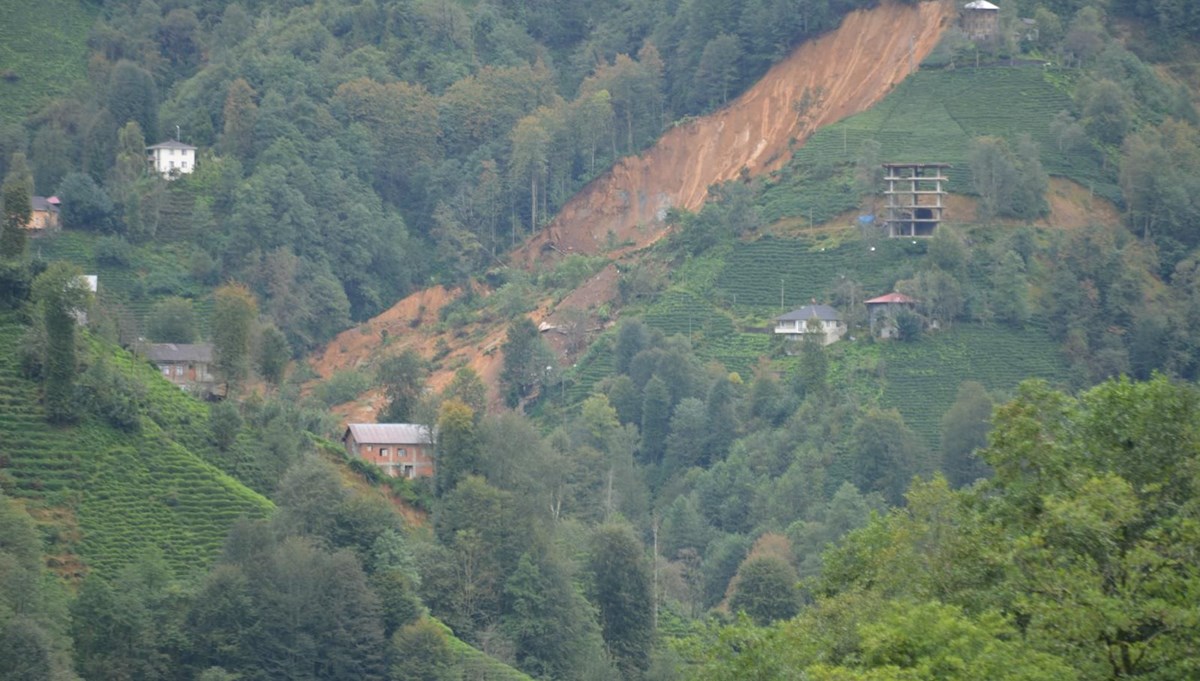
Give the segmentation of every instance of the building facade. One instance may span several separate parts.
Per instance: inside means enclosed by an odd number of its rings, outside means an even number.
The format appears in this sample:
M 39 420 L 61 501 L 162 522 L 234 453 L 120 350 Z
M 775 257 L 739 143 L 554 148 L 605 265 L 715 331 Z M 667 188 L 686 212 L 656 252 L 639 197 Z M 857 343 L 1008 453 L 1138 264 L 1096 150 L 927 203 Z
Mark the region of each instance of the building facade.
M 212 393 L 216 384 L 216 377 L 211 373 L 213 360 L 213 347 L 211 343 L 185 344 L 163 343 L 146 345 L 141 348 L 142 353 L 158 367 L 163 377 L 182 388 L 204 393 Z
M 56 229 L 60 226 L 59 219 L 59 210 L 60 200 L 55 196 L 47 197 L 33 196 L 31 200 L 31 217 L 27 228 L 31 230 L 49 230 Z
M 195 168 L 196 147 L 174 140 L 164 142 L 147 147 L 148 159 L 152 170 L 167 179 L 173 179 L 181 175 L 193 173 Z
M 435 471 L 432 436 L 429 427 L 417 424 L 348 424 L 342 439 L 348 453 L 378 466 L 390 477 L 401 477 L 410 479 L 432 477 Z
M 808 334 L 819 334 L 823 345 L 828 345 L 838 340 L 845 335 L 847 328 L 837 311 L 828 305 L 812 304 L 777 317 L 774 333 L 787 336 L 793 339 L 801 339 Z

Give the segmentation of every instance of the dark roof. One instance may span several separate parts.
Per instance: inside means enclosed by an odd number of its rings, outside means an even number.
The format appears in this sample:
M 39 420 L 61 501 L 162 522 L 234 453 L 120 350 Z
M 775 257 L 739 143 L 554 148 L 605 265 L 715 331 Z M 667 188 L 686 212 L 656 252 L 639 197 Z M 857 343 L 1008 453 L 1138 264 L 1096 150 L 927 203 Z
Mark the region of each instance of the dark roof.
M 155 362 L 196 362 L 211 363 L 213 358 L 213 347 L 211 343 L 188 344 L 169 344 L 149 344 L 143 347 L 143 351 L 147 358 Z
M 818 304 L 803 307 L 776 318 L 777 321 L 788 321 L 805 320 L 816 318 L 821 321 L 840 321 L 840 315 L 835 309 L 827 305 Z
M 953 164 L 936 162 L 883 162 L 881 165 L 886 168 L 893 168 L 891 167 L 904 168 L 910 167 L 919 168 L 953 168 Z
M 57 212 L 59 210 L 56 197 L 49 197 L 33 196 L 31 199 L 32 210 L 37 211 Z
M 343 440 L 351 434 L 355 441 L 360 444 L 432 444 L 429 428 L 418 424 L 348 424 Z
M 865 301 L 865 305 L 880 304 L 915 304 L 917 301 L 901 293 L 894 292 Z
M 176 140 L 170 140 L 146 147 L 147 150 L 162 149 L 196 150 L 196 147 L 181 142 Z

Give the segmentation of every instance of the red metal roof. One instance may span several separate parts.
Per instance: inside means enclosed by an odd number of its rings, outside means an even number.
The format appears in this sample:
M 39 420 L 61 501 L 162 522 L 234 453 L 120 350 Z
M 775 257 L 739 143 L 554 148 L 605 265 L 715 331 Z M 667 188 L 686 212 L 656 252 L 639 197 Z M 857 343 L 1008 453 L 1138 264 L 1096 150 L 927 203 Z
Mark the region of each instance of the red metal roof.
M 865 304 L 915 304 L 917 301 L 901 293 L 893 292 L 865 301 Z

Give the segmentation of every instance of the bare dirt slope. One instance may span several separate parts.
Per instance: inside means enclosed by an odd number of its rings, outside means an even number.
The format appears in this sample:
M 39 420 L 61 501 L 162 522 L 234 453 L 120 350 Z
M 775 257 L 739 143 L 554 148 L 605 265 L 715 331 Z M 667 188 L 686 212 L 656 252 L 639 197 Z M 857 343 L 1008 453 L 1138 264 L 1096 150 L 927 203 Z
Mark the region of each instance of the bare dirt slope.
M 913 6 L 885 0 L 879 7 L 849 14 L 837 30 L 802 45 L 739 98 L 720 111 L 673 128 L 642 156 L 626 158 L 568 202 L 552 223 L 515 253 L 513 262 L 528 267 L 554 251 L 597 254 L 611 231 L 618 242 L 644 246 L 663 236 L 661 218 L 669 206 L 695 210 L 704 204 L 709 186 L 738 177 L 744 170 L 752 177 L 780 168 L 790 157 L 792 149 L 819 128 L 872 107 L 900 82 L 932 49 L 955 12 L 953 2 L 934 0 Z M 436 330 L 437 310 L 454 295 L 439 287 L 411 295 L 374 319 L 339 335 L 311 364 L 323 378 L 340 369 L 364 366 L 376 355 L 390 355 L 408 346 L 439 360 L 430 384 L 435 390 L 447 384 L 457 366 L 471 366 L 491 388 L 494 401 L 505 323 L 497 322 L 470 329 Z M 611 297 L 615 289 L 615 270 L 610 266 L 561 303 L 592 309 Z M 375 390 L 336 410 L 348 421 L 371 420 L 383 397 Z M 552 301 L 545 301 L 530 316 L 536 321 L 554 320 Z
M 660 220 L 669 206 L 695 211 L 705 202 L 708 186 L 737 178 L 744 168 L 752 177 L 778 168 L 790 158 L 793 143 L 803 143 L 816 129 L 865 110 L 879 101 L 931 51 L 954 14 L 954 4 L 938 0 L 914 5 L 886 2 L 874 9 L 851 12 L 837 30 L 801 45 L 785 60 L 771 69 L 757 84 L 722 110 L 671 129 L 647 153 L 627 158 L 570 200 L 546 230 L 533 237 L 516 255 L 516 261 L 531 264 L 545 251 L 596 253 L 603 247 L 611 230 L 618 241 L 644 246 L 661 236 Z M 802 101 L 814 102 L 807 110 L 800 110 Z

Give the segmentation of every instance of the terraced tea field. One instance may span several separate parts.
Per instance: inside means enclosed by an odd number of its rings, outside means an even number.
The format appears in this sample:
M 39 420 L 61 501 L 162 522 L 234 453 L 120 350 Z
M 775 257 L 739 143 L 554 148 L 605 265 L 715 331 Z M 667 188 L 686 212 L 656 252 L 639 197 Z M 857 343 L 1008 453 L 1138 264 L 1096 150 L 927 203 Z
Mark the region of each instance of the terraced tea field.
M 1106 198 L 1120 201 L 1114 169 L 1103 169 L 1098 155 L 1079 154 L 1067 155 L 1060 152 L 1049 126 L 1057 113 L 1072 108 L 1068 92 L 1053 81 L 1069 77 L 1037 66 L 921 70 L 904 81 L 876 107 L 818 131 L 797 151 L 789 168 L 781 172 L 779 181 L 765 190 L 761 203 L 764 217 L 770 222 L 787 217 L 807 218 L 811 209 L 818 223 L 857 206 L 848 171 L 843 168 L 824 178 L 830 166 L 853 163 L 863 142 L 872 139 L 882 144 L 881 160 L 952 163 L 950 190 L 957 193 L 973 193 L 967 159 L 971 139 L 981 136 L 998 136 L 1012 141 L 1026 132 L 1040 145 L 1042 162 L 1049 174 L 1069 177 Z
M 783 312 L 808 304 L 813 298 L 825 303 L 825 292 L 834 288 L 842 277 L 859 282 L 867 295 L 874 296 L 888 292 L 905 267 L 916 260 L 914 248 L 923 249 L 923 242 L 915 246 L 908 240 L 883 240 L 873 244 L 857 239 L 851 239 L 836 245 L 821 246 L 818 242 L 806 239 L 787 240 L 767 237 L 754 242 L 737 244 L 726 260 L 726 264 L 717 279 L 716 286 L 727 300 L 734 302 L 738 309 L 748 309 L 770 318 L 781 313 L 781 287 L 783 295 Z
M 88 32 L 98 12 L 98 4 L 73 0 L 42 0 L 38 2 L 24 2 L 11 0 L 0 5 L 0 90 L 0 123 L 19 122 L 51 98 L 68 94 L 86 79 Z
M 26 499 L 33 507 L 57 506 L 71 509 L 81 534 L 77 545 L 68 547 L 93 569 L 110 575 L 149 548 L 160 550 L 170 565 L 181 574 L 203 568 L 219 549 L 229 528 L 238 517 L 262 517 L 271 511 L 272 503 L 180 443 L 205 437 L 207 410 L 156 374 L 152 367 L 128 358 L 113 362 L 118 370 L 134 372 L 155 395 L 156 418 L 142 417 L 140 433 L 123 433 L 89 417 L 69 428 L 47 425 L 38 398 L 40 388 L 20 375 L 16 351 L 24 330 L 13 313 L 3 313 L 0 320 L 0 394 L 0 484 L 5 494 Z
M 96 235 L 66 230 L 33 240 L 29 244 L 30 251 L 45 260 L 64 260 L 78 266 L 89 274 L 95 274 L 99 276 L 98 295 L 100 302 L 112 309 L 120 308 L 132 316 L 138 325 L 142 325 L 155 301 L 170 295 L 179 295 L 192 299 L 196 313 L 197 331 L 203 336 L 207 335 L 212 303 L 211 290 L 197 284 L 187 275 L 183 255 L 176 246 L 158 244 L 153 248 L 137 248 L 129 266 L 117 266 L 98 263 L 95 256 Z
M 889 342 L 877 344 L 883 387 L 879 400 L 882 406 L 897 408 L 911 428 L 925 439 L 930 448 L 939 447 L 941 418 L 953 403 L 960 383 L 970 380 L 978 381 L 989 390 L 1002 395 L 1010 394 L 1019 382 L 1027 378 L 1041 378 L 1061 387 L 1067 384 L 1066 366 L 1059 347 L 1041 330 L 1034 327 L 1019 331 L 1006 327 L 963 324 L 927 337 L 916 343 Z

